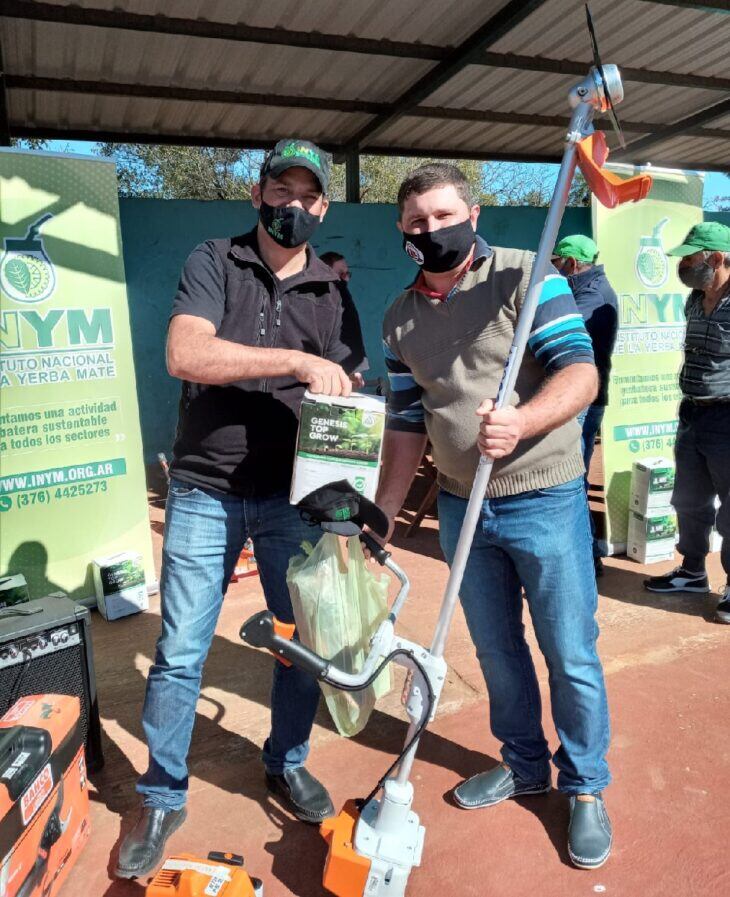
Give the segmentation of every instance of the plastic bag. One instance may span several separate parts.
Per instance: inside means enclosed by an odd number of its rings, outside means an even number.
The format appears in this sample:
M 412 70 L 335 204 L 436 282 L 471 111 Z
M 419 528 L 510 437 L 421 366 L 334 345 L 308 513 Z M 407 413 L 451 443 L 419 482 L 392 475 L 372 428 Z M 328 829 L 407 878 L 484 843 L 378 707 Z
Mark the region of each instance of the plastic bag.
M 345 671 L 354 673 L 360 670 L 368 654 L 370 639 L 387 614 L 387 595 L 389 580 L 386 574 L 377 576 L 368 568 L 359 538 L 351 537 L 347 542 L 347 558 L 342 557 L 340 537 L 326 532 L 313 549 L 310 543 L 303 543 L 305 554 L 292 557 L 286 573 L 299 638 L 303 644 Z M 365 726 L 377 699 L 391 689 L 391 674 L 389 665 L 369 687 L 356 692 L 345 692 L 323 683 L 321 685 L 327 706 L 340 734 L 350 737 L 360 732 Z

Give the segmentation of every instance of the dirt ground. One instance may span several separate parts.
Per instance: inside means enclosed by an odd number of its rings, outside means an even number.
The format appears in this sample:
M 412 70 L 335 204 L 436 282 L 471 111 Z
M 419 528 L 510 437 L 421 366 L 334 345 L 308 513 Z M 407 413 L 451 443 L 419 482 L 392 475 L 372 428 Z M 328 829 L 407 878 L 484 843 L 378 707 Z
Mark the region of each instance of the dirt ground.
M 449 794 L 463 777 L 494 765 L 499 747 L 490 734 L 485 686 L 459 609 L 447 647 L 448 679 L 436 719 L 423 738 L 414 769 L 415 804 L 427 831 L 423 861 L 409 881 L 410 897 L 430 897 L 434 894 L 506 897 L 584 897 L 596 893 L 626 897 L 721 897 L 730 893 L 730 869 L 726 857 L 730 771 L 730 627 L 712 622 L 712 611 L 724 579 L 717 554 L 709 562 L 712 596 L 655 596 L 641 589 L 644 576 L 671 568 L 671 562 L 646 569 L 625 559 L 607 559 L 605 576 L 599 580 L 599 645 L 608 685 L 613 737 L 609 758 L 614 781 L 605 794 L 615 830 L 615 846 L 608 864 L 593 873 L 572 868 L 566 851 L 567 801 L 557 791 L 474 812 L 458 810 Z M 252 874 L 264 879 L 266 897 L 320 897 L 325 846 L 316 829 L 297 822 L 267 798 L 259 755 L 268 730 L 272 657 L 245 646 L 237 636 L 242 621 L 264 605 L 260 584 L 256 576 L 230 586 L 207 665 L 189 760 L 191 772 L 188 821 L 169 841 L 170 850 L 206 855 L 210 849 L 242 853 Z M 140 719 L 145 682 L 159 628 L 159 595 L 148 613 L 110 623 L 93 614 L 94 644 L 106 758 L 105 768 L 92 781 L 92 838 L 61 893 L 89 897 L 142 897 L 142 883 L 115 881 L 111 874 L 120 840 L 134 820 L 137 801 L 133 783 L 147 764 Z M 326 783 L 338 808 L 347 798 L 366 794 L 403 743 L 405 724 L 397 685 L 379 705 L 364 733 L 350 742 L 338 736 L 322 708 L 313 733 L 309 768 Z M 404 538 L 405 512 L 395 538 L 395 557 L 412 578 L 412 593 L 399 627 L 407 637 L 428 645 L 448 573 L 438 546 L 437 522 L 430 515 L 412 538 Z M 546 732 L 553 749 L 557 740 L 550 720 L 546 670 L 529 632 L 543 693 Z M 155 552 L 159 566 L 164 509 L 159 501 L 150 505 Z M 419 497 L 417 490 L 407 508 L 415 508 Z

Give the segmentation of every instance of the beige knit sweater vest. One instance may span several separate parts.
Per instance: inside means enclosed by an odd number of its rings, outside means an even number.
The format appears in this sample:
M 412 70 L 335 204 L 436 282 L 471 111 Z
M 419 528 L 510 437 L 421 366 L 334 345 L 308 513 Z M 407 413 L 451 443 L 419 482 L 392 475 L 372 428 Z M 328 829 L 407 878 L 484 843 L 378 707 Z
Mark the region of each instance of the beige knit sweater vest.
M 387 310 L 383 328 L 384 339 L 393 353 L 409 367 L 421 388 L 426 425 L 441 488 L 455 495 L 468 498 L 480 456 L 476 444 L 481 419 L 475 413 L 484 398 L 495 398 L 513 339 L 518 311 L 524 298 L 535 254 L 521 250 L 493 248 L 493 255 L 467 274 L 459 292 L 446 303 L 411 289 L 404 291 Z M 521 441 L 509 457 L 496 462 L 486 497 L 502 497 L 562 484 L 584 473 L 580 443 L 580 426 L 573 419 L 550 433 Z M 527 348 L 511 403 L 524 403 L 534 396 L 546 379 L 545 371 Z

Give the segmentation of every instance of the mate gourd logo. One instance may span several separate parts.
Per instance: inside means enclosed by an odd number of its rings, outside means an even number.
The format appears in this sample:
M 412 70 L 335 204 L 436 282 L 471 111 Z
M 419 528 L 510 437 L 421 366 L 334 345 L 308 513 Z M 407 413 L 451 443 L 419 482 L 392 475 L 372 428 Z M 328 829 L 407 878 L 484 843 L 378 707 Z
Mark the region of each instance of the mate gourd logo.
M 25 237 L 9 237 L 4 240 L 4 253 L 0 262 L 0 282 L 3 292 L 13 300 L 22 303 L 37 303 L 46 299 L 53 293 L 56 283 L 54 266 L 45 251 L 42 238 L 39 233 L 41 226 L 52 218 L 52 214 L 46 214 L 29 227 Z
M 669 266 L 667 257 L 664 251 L 660 234 L 664 226 L 668 223 L 669 218 L 664 217 L 653 227 L 651 235 L 645 235 L 640 238 L 640 246 L 635 261 L 635 268 L 637 276 L 643 285 L 648 288 L 657 288 L 661 286 L 667 281 L 669 274 Z

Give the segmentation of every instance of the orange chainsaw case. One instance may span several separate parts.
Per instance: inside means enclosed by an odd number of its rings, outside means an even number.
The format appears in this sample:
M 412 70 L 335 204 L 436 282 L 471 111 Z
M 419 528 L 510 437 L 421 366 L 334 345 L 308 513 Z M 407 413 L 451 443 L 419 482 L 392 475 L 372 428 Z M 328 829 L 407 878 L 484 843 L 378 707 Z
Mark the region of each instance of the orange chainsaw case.
M 146 888 L 145 897 L 207 897 L 212 894 L 216 897 L 257 897 L 252 880 L 242 866 L 181 853 L 168 858 L 150 883 Z
M 79 697 L 66 695 L 45 694 L 21 698 L 0 719 L 0 897 L 55 897 L 89 836 L 89 803 Z

